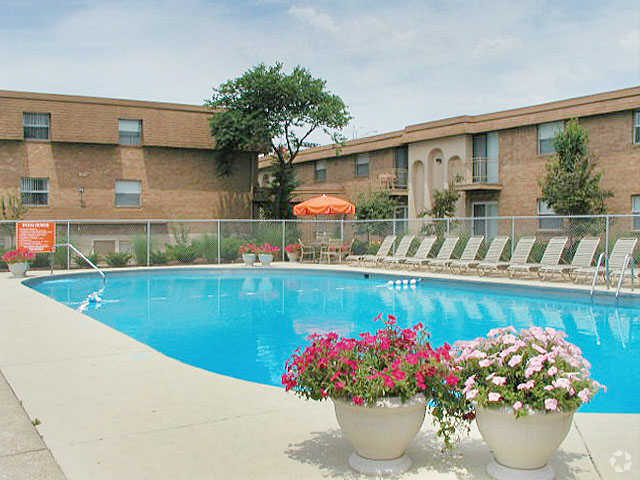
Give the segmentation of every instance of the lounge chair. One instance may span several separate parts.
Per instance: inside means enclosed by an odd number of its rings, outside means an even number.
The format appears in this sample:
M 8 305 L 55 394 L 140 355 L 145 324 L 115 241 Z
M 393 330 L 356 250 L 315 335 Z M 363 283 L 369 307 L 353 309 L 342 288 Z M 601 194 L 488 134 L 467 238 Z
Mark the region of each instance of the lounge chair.
M 528 258 L 530 254 L 536 239 L 535 237 L 521 237 L 515 247 L 512 257 L 508 262 L 499 261 L 482 261 L 478 263 L 477 267 L 481 275 L 482 274 L 486 274 L 490 271 L 506 270 L 511 265 L 527 263 Z
M 435 236 L 424 237 L 419 246 L 418 249 L 412 257 L 397 258 L 392 261 L 392 263 L 399 263 L 403 262 L 407 264 L 413 265 L 417 265 L 422 263 L 427 260 L 430 252 L 438 237 Z
M 509 265 L 507 269 L 511 277 L 521 273 L 537 272 L 543 265 L 548 265 L 555 266 L 559 264 L 560 260 L 568 239 L 567 237 L 554 237 L 549 240 L 542 257 L 539 263 L 526 263 Z
M 375 263 L 380 260 L 389 255 L 391 249 L 396 238 L 396 235 L 387 235 L 383 240 L 379 248 L 378 252 L 374 255 L 367 254 L 363 255 L 351 255 L 347 256 L 346 261 L 353 261 L 363 263 L 371 262 Z
M 459 237 L 447 237 L 444 241 L 435 259 L 426 259 L 425 263 L 427 267 L 443 268 L 449 263 L 454 250 L 459 240 Z
M 609 256 L 608 265 L 608 270 L 610 275 L 615 277 L 623 274 L 624 262 L 627 255 L 632 255 L 637 243 L 638 239 L 633 237 L 631 238 L 621 238 L 617 240 Z M 602 266 L 595 266 L 593 267 L 581 268 L 574 270 L 575 279 L 573 280 L 577 282 L 581 278 L 585 277 L 589 279 L 593 277 L 598 268 L 598 273 L 602 273 L 604 279 L 606 274 L 607 268 Z
M 398 258 L 405 258 L 412 243 L 415 236 L 413 235 L 404 235 L 401 239 L 396 250 L 393 255 L 389 255 L 385 256 L 382 260 L 384 262 L 391 262 Z
M 505 248 L 510 238 L 506 236 L 498 236 L 493 239 L 482 262 L 490 262 L 495 263 L 499 262 Z M 461 259 L 452 261 L 450 265 L 451 269 L 457 268 L 461 271 L 476 267 L 482 261 L 474 259 L 466 260 L 461 258 Z
M 484 240 L 484 236 L 475 236 L 470 238 L 469 239 L 461 255 L 460 259 L 452 259 L 443 263 L 449 267 L 452 272 L 456 268 L 462 269 L 459 266 L 475 260 L 481 245 Z
M 591 267 L 595 254 L 601 239 L 595 236 L 594 238 L 585 238 L 581 239 L 570 264 L 560 265 L 545 265 L 540 268 L 538 272 L 541 277 L 545 279 L 547 275 L 559 274 L 564 278 L 565 274 L 571 278 L 574 270 L 582 268 L 587 268 Z

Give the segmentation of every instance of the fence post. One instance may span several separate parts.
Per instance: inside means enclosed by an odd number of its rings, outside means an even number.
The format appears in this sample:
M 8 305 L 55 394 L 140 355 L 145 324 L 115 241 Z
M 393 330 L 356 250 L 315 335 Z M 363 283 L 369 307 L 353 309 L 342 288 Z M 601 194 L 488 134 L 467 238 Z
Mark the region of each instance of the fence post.
M 606 283 L 608 289 L 610 284 L 609 269 L 609 252 L 610 230 L 610 218 L 607 214 L 605 218 L 606 219 L 605 238 L 605 267 Z
M 150 220 L 147 220 L 147 226 L 146 224 L 147 234 L 147 240 L 146 259 L 146 266 L 150 266 L 151 243 L 151 224 Z
M 511 239 L 510 244 L 511 256 L 513 256 L 513 254 L 515 246 L 515 217 L 511 216 Z
M 286 227 L 286 221 L 284 218 L 282 221 L 282 243 L 281 258 L 284 263 L 285 260 L 285 247 Z
M 344 245 L 344 218 L 342 218 L 341 221 L 340 229 L 341 241 L 341 245 Z
M 447 236 L 450 232 L 450 220 L 447 216 L 446 223 L 446 230 Z
M 393 218 L 392 223 L 392 233 L 395 237 L 396 233 L 396 220 L 397 219 Z
M 219 218 L 217 221 L 217 258 L 218 264 L 221 264 L 221 245 L 222 241 L 221 234 L 221 221 Z
M 66 242 L 67 244 L 71 244 L 70 237 L 70 223 L 71 222 L 67 221 L 66 238 Z M 70 248 L 67 246 L 66 248 L 67 252 L 66 269 L 69 270 L 70 268 Z

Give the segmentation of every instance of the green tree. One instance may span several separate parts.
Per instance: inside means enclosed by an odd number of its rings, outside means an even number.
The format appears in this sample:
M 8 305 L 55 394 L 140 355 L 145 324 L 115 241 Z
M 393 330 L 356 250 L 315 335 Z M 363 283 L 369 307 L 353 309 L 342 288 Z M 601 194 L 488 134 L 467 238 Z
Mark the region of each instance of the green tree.
M 458 193 L 453 182 L 451 182 L 447 188 L 440 190 L 436 189 L 433 193 L 433 205 L 431 209 L 426 212 L 429 215 L 436 218 L 440 218 L 455 217 L 456 203 L 460 197 L 459 191 Z
M 554 140 L 556 153 L 546 166 L 546 176 L 539 181 L 542 190 L 543 200 L 559 215 L 579 215 L 602 214 L 606 213 L 606 200 L 613 196 L 612 192 L 601 188 L 600 183 L 602 173 L 595 171 L 596 163 L 595 157 L 589 152 L 588 145 L 589 140 L 588 133 L 580 124 L 577 119 L 571 119 L 566 125 L 564 131 L 558 133 Z
M 16 221 L 22 219 L 25 214 L 27 213 L 28 209 L 22 201 L 20 194 L 10 193 L 0 198 L 0 218 L 3 220 Z M 11 246 L 14 246 L 14 239 L 15 225 L 11 223 L 9 224 L 2 224 L 2 226 L 7 232 L 11 239 Z
M 388 191 L 380 190 L 382 191 L 370 191 L 360 193 L 356 201 L 356 220 L 387 220 L 393 218 L 395 208 L 397 205 L 395 201 Z M 369 222 L 365 223 L 360 223 L 356 224 L 359 233 L 367 233 L 368 238 L 372 234 L 377 235 L 381 235 L 388 231 L 389 223 L 386 222 Z
M 328 91 L 324 80 L 313 77 L 307 69 L 297 66 L 289 73 L 284 72 L 282 62 L 270 66 L 260 63 L 239 77 L 221 84 L 214 92 L 207 105 L 218 112 L 210 120 L 212 134 L 216 140 L 218 175 L 227 176 L 233 172 L 232 152 L 240 150 L 263 153 L 274 159 L 271 184 L 268 190 L 271 206 L 268 213 L 272 218 L 291 218 L 291 194 L 297 185 L 293 165 L 293 161 L 312 133 L 320 129 L 337 140 L 339 136 L 338 130 L 344 128 L 351 118 L 345 105 L 340 97 Z

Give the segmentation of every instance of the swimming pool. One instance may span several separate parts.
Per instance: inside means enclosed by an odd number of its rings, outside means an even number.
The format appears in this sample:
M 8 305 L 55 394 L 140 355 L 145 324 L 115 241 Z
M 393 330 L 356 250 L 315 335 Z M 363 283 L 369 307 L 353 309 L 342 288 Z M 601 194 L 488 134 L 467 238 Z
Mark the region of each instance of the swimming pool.
M 567 331 L 570 340 L 580 346 L 593 365 L 592 376 L 608 386 L 608 393 L 599 395 L 580 411 L 616 413 L 640 413 L 640 302 L 622 307 L 592 304 L 586 296 L 529 288 L 509 288 L 456 281 L 425 280 L 413 286 L 388 287 L 388 277 L 378 275 L 367 278 L 362 273 L 324 272 L 311 270 L 207 269 L 164 269 L 147 271 L 109 273 L 106 285 L 95 275 L 76 275 L 31 279 L 24 283 L 36 290 L 92 317 L 180 361 L 214 372 L 246 380 L 279 386 L 286 359 L 311 333 L 333 331 L 349 336 L 381 328 L 373 319 L 380 313 L 393 313 L 404 327 L 422 321 L 432 334 L 433 345 L 481 336 L 494 327 L 512 325 L 521 328 L 532 325 L 549 326 Z M 102 301 L 89 300 L 96 292 Z

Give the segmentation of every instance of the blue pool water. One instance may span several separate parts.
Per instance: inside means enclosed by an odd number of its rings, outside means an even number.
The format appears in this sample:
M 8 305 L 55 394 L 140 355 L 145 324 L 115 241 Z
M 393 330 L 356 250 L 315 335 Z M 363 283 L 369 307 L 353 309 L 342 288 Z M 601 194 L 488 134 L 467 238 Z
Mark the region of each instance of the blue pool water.
M 537 290 L 517 291 L 458 282 L 424 281 L 415 288 L 389 289 L 385 277 L 367 278 L 360 274 L 277 271 L 279 270 L 170 270 L 109 274 L 104 291 L 99 277 L 81 275 L 29 281 L 31 287 L 120 331 L 178 360 L 211 371 L 255 382 L 279 385 L 285 362 L 295 348 L 306 343 L 308 334 L 333 330 L 342 335 L 351 336 L 381 328 L 373 319 L 381 312 L 395 314 L 403 327 L 423 322 L 430 332 L 435 346 L 458 339 L 472 339 L 495 327 L 511 325 L 521 328 L 532 325 L 549 326 L 567 331 L 570 340 L 580 346 L 593 365 L 592 376 L 608 386 L 608 393 L 599 395 L 581 411 L 640 414 L 640 304 L 625 308 L 606 305 L 595 305 L 583 296 L 570 297 Z M 97 291 L 103 302 L 88 302 L 88 296 Z

